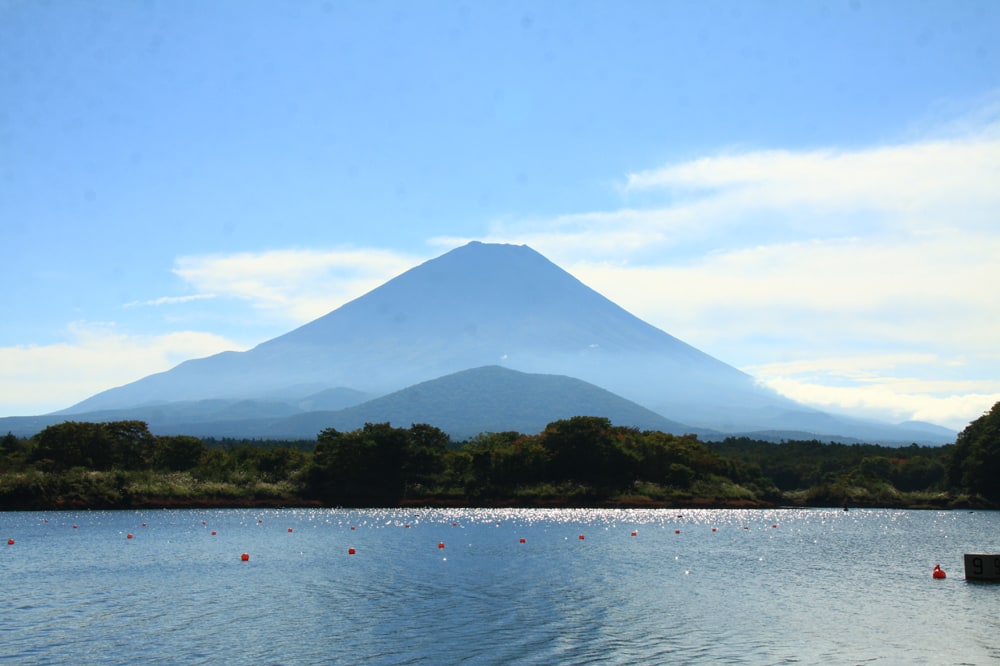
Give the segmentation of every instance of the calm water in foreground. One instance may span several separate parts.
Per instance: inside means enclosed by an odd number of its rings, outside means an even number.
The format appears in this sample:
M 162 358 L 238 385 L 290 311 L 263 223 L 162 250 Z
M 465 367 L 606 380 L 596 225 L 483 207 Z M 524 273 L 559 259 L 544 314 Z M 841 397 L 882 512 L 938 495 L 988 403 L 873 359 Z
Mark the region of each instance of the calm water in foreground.
M 1000 513 L 879 510 L 784 510 L 762 511 L 668 510 L 187 510 L 183 511 L 0 513 L 0 558 L 3 612 L 0 616 L 0 661 L 17 663 L 350 664 L 587 664 L 784 664 L 987 664 L 1000 662 L 1000 585 L 964 581 L 963 552 L 1000 552 Z M 936 562 L 950 574 L 946 580 L 931 579 Z

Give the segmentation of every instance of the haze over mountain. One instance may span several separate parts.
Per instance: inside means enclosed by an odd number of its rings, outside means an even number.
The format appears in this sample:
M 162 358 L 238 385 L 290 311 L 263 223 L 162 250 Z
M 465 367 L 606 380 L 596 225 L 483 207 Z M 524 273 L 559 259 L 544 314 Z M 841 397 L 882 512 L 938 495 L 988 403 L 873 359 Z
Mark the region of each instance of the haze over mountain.
M 596 386 L 565 376 L 527 374 L 495 366 L 466 370 L 418 384 L 363 403 L 335 410 L 305 411 L 291 415 L 274 410 L 270 403 L 240 402 L 200 419 L 183 422 L 177 420 L 179 415 L 141 408 L 100 414 L 103 420 L 117 420 L 145 414 L 152 429 L 157 433 L 239 438 L 310 439 L 326 428 L 348 431 L 360 428 L 366 423 L 388 421 L 405 427 L 415 423 L 430 423 L 446 432 L 458 442 L 484 432 L 503 432 L 538 433 L 551 421 L 584 414 L 605 416 L 615 424 L 674 433 L 717 434 L 677 423 Z M 232 407 L 259 409 L 256 415 L 240 415 Z
M 222 411 L 244 410 L 237 418 L 292 416 L 296 412 L 352 408 L 369 399 L 467 370 L 491 365 L 534 375 L 560 375 L 592 384 L 692 431 L 748 432 L 775 431 L 900 441 L 951 441 L 955 433 L 932 426 L 900 427 L 832 416 L 797 403 L 757 384 L 754 378 L 644 322 L 580 282 L 529 247 L 472 242 L 418 266 L 320 318 L 245 352 L 228 352 L 183 363 L 172 369 L 98 394 L 56 414 L 66 417 L 125 410 L 132 414 L 177 412 L 172 423 L 205 422 L 205 407 L 213 404 Z M 373 420 L 388 420 L 394 411 L 386 406 L 369 412 Z M 509 415 L 509 424 L 521 423 L 524 404 Z M 470 404 L 456 392 L 454 404 Z M 236 420 L 219 413 L 213 420 Z M 516 429 L 496 421 L 496 429 Z M 544 402 L 545 392 L 538 392 L 535 400 Z

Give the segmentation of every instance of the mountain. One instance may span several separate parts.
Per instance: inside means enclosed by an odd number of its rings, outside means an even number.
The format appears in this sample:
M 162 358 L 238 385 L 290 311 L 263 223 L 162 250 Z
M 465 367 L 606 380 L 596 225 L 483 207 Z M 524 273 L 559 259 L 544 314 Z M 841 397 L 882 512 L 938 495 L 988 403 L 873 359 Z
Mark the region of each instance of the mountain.
M 726 405 L 724 417 L 738 426 L 738 413 L 771 408 L 795 409 L 798 405 L 756 385 L 754 379 L 635 317 L 585 285 L 528 247 L 471 243 L 418 266 L 323 317 L 245 352 L 228 352 L 180 364 L 176 368 L 94 396 L 64 411 L 68 414 L 178 400 L 269 398 L 301 399 L 301 387 L 346 387 L 376 396 L 468 368 L 497 364 L 523 372 L 570 375 L 597 385 L 677 420 L 693 415 L 701 422 L 719 420 L 721 405 Z
M 863 425 L 801 405 L 759 385 L 754 378 L 644 322 L 585 285 L 529 247 L 472 242 L 422 264 L 320 318 L 245 352 L 227 352 L 183 363 L 172 369 L 98 394 L 58 414 L 67 417 L 110 410 L 165 409 L 163 405 L 222 400 L 230 411 L 240 404 L 291 405 L 295 411 L 350 407 L 347 403 L 325 403 L 318 396 L 382 396 L 469 369 L 493 365 L 533 375 L 557 375 L 582 380 L 687 427 L 728 433 L 791 430 L 828 435 L 864 435 Z M 900 432 L 899 442 L 908 440 L 910 431 L 928 432 L 918 428 Z M 661 289 L 685 287 L 666 284 Z

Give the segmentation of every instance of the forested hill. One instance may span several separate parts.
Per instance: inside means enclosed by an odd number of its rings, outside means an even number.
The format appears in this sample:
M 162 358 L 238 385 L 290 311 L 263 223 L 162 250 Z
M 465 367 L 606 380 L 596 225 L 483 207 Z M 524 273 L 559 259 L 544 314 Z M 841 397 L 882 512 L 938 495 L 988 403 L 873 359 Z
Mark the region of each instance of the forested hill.
M 403 429 L 384 422 L 345 432 L 327 428 L 311 441 L 275 442 L 200 439 L 188 436 L 155 436 L 140 420 L 105 423 L 69 422 L 50 426 L 28 439 L 9 434 L 0 440 L 0 509 L 59 508 L 123 508 L 165 506 L 327 505 L 380 506 L 417 505 L 708 506 L 863 506 L 1000 507 L 1000 403 L 962 432 L 954 445 L 939 447 L 912 446 L 900 448 L 801 441 L 774 443 L 738 437 L 707 444 L 694 436 L 615 426 L 607 418 L 579 416 L 552 422 L 535 436 L 514 432 L 484 433 L 458 444 L 436 427 L 419 423 Z

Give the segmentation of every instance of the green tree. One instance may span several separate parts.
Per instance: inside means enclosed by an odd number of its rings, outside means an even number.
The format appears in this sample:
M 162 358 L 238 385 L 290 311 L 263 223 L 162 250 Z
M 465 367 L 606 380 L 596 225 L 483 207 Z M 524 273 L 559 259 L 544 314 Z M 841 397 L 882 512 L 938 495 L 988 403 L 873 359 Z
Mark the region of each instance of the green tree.
M 711 473 L 724 473 L 722 459 L 703 444 L 693 435 L 677 436 L 656 431 L 646 431 L 634 439 L 630 444 L 636 458 L 639 478 L 656 483 L 665 483 L 678 487 L 687 488 L 700 476 Z
M 100 424 L 68 421 L 46 427 L 38 434 L 33 459 L 43 469 L 64 470 L 76 467 L 86 467 L 94 469 L 105 469 L 110 465 L 111 453 L 108 439 Z
M 862 459 L 857 467 L 858 472 L 866 479 L 882 481 L 888 481 L 892 467 L 891 461 L 886 456 L 870 456 Z
M 697 476 L 695 470 L 681 463 L 670 463 L 665 479 L 669 485 L 684 489 L 689 489 Z
M 950 489 L 976 494 L 995 502 L 1000 501 L 1000 401 L 985 414 L 968 425 L 958 436 L 948 464 L 947 481 Z
M 487 495 L 509 493 L 516 486 L 540 483 L 548 478 L 549 452 L 543 444 L 540 436 L 526 436 L 516 432 L 508 431 L 496 433 L 482 433 L 471 440 L 463 449 L 464 458 L 452 458 L 452 465 L 458 460 L 462 460 L 467 472 L 464 481 L 467 493 L 474 495 Z
M 108 447 L 108 458 L 104 468 L 114 467 L 119 469 L 128 470 L 142 469 L 147 468 L 151 465 L 155 441 L 154 437 L 149 431 L 146 423 L 138 420 L 123 420 L 98 425 L 105 442 L 104 446 Z
M 303 464 L 305 458 L 304 454 L 296 449 L 287 447 L 279 447 L 260 450 L 257 462 L 257 468 L 259 475 L 268 481 L 275 482 L 289 479 Z
M 10 432 L 8 432 L 0 441 L 0 451 L 3 455 L 8 456 L 18 453 L 21 448 L 19 439 Z
M 9 432 L 0 441 L 0 463 L 3 469 L 11 469 L 23 467 L 25 460 L 30 457 L 30 446 L 28 441 L 22 440 Z
M 408 429 L 403 459 L 402 475 L 405 486 L 424 485 L 431 483 L 440 476 L 444 468 L 444 457 L 450 445 L 450 439 L 448 435 L 438 428 L 427 424 L 414 424 Z
M 208 481 L 222 482 L 229 481 L 235 470 L 234 460 L 228 451 L 220 447 L 212 447 L 206 449 L 200 458 L 194 474 L 197 478 Z
M 449 439 L 443 432 L 425 424 L 418 424 L 408 429 L 394 428 L 388 423 L 366 423 L 363 428 L 345 434 L 329 427 L 319 434 L 312 462 L 306 474 L 306 492 L 328 503 L 362 506 L 378 506 L 399 504 L 409 484 L 424 483 L 443 471 L 443 460 Z
M 80 422 L 69 421 L 47 427 L 38 434 L 33 458 L 41 467 L 59 470 L 83 467 L 95 470 L 124 469 L 139 469 L 149 465 L 154 440 L 145 422 L 133 420 L 102 423 Z
M 893 485 L 900 491 L 909 492 L 940 488 L 945 476 L 945 467 L 939 457 L 932 457 L 929 453 L 899 460 L 892 470 L 890 478 Z
M 187 436 L 156 437 L 153 459 L 153 466 L 159 469 L 164 469 L 174 471 L 180 471 L 189 470 L 198 466 L 207 449 L 203 441 L 195 437 Z
M 541 442 L 550 454 L 548 476 L 553 481 L 574 481 L 605 487 L 621 487 L 629 482 L 634 461 L 621 446 L 628 434 L 634 432 L 629 429 L 613 427 L 609 419 L 602 417 L 577 416 L 549 423 L 541 434 Z

